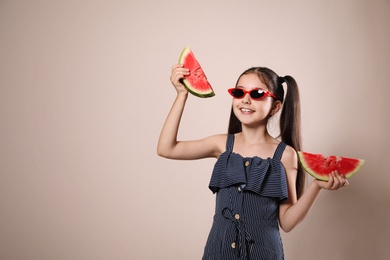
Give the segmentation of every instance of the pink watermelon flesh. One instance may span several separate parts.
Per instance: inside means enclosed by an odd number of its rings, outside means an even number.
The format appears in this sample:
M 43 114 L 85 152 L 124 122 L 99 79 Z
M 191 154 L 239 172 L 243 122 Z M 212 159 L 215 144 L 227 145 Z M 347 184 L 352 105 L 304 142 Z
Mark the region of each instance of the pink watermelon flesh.
M 342 175 L 348 178 L 352 177 L 363 165 L 365 161 L 361 159 L 349 158 L 337 156 L 329 156 L 327 157 L 321 154 L 313 154 L 305 152 L 298 152 L 299 159 L 305 171 L 312 175 L 314 178 L 327 181 L 332 171 L 338 171 Z
M 189 92 L 196 96 L 204 98 L 211 97 L 215 95 L 215 94 L 205 75 L 205 74 L 190 48 L 186 47 L 182 52 L 179 59 L 179 64 L 183 64 L 186 69 L 187 67 L 190 71 L 190 75 L 186 76 L 182 81 L 183 85 L 187 88 Z

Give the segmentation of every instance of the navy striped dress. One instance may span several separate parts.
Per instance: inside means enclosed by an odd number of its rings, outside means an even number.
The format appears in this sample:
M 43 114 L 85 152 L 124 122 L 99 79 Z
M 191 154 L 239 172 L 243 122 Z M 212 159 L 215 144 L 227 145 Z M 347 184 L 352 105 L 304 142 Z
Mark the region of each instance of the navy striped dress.
M 284 259 L 283 247 L 279 231 L 278 215 L 280 202 L 288 197 L 286 174 L 285 170 L 280 160 L 286 146 L 283 142 L 279 143 L 273 157 L 265 159 L 258 157 L 245 158 L 233 152 L 234 136 L 229 134 L 227 138 L 226 151 L 221 154 L 214 167 L 209 186 L 212 192 L 216 194 L 216 209 L 212 226 L 204 251 L 203 260 L 231 260 L 235 259 L 246 260 L 269 260 Z

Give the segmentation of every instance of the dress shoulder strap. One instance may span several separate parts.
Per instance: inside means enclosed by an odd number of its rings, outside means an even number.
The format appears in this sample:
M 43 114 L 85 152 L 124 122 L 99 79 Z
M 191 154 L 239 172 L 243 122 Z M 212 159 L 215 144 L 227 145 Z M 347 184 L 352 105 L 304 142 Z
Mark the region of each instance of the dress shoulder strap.
M 286 147 L 286 144 L 284 142 L 280 142 L 277 147 L 274 154 L 273 158 L 279 160 L 281 160 L 283 153 Z
M 234 141 L 234 134 L 228 134 L 227 136 L 226 147 L 226 151 L 231 152 L 233 151 Z

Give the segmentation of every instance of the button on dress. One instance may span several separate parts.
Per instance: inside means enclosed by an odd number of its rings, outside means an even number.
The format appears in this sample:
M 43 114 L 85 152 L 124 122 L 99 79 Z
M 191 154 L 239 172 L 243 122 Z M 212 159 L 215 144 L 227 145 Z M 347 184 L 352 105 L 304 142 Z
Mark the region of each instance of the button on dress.
M 220 155 L 214 167 L 209 186 L 210 190 L 216 194 L 216 203 L 214 219 L 204 251 L 203 260 L 275 260 L 284 259 L 283 246 L 279 231 L 278 215 L 279 211 L 279 203 L 288 197 L 287 183 L 285 170 L 280 160 L 287 144 L 282 142 L 278 145 L 273 157 L 264 159 L 259 157 L 245 157 L 233 152 L 234 140 L 234 135 L 230 134 L 227 136 L 226 151 Z

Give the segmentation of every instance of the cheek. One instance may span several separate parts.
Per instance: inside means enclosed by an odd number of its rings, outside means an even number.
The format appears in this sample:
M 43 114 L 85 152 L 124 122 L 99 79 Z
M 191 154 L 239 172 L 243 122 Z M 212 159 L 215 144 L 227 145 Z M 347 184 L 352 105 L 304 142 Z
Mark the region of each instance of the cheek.
M 235 115 L 238 116 L 237 113 L 239 113 L 239 109 L 238 107 L 239 103 L 239 99 L 233 99 L 232 104 L 232 110 Z
M 256 109 L 264 111 L 270 111 L 272 108 L 272 102 L 270 102 L 266 100 L 261 100 L 263 101 L 259 101 L 255 103 L 254 104 Z
M 239 104 L 241 103 L 241 99 L 235 99 L 235 97 L 232 101 L 232 105 L 233 109 L 236 109 Z

